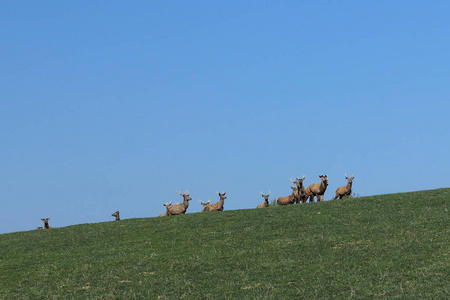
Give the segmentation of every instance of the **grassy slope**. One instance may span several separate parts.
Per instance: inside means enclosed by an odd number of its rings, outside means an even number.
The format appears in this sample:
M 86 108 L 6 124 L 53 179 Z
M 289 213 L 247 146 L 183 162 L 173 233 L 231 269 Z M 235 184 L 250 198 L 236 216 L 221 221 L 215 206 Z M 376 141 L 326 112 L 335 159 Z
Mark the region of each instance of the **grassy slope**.
M 450 188 L 437 190 L 339 200 L 311 204 L 186 215 L 161 218 L 129 219 L 118 222 L 79 225 L 49 230 L 38 230 L 0 235 L 0 299 L 128 299 L 137 298 L 160 299 L 307 299 L 354 298 L 443 299 L 449 299 L 450 246 L 449 219 Z

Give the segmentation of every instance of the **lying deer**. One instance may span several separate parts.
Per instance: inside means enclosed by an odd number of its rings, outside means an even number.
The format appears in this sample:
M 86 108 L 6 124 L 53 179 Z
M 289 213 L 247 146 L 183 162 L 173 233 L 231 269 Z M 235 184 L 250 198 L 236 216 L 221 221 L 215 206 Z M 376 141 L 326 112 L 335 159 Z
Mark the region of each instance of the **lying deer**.
M 208 212 L 223 211 L 224 207 L 224 200 L 227 199 L 226 194 L 226 192 L 221 192 L 223 193 L 217 192 L 220 198 L 221 199 L 217 202 L 212 204 L 209 204 L 209 200 L 207 203 L 202 203 L 200 202 L 204 207 L 202 211 L 200 212 Z
M 345 180 L 346 178 L 348 182 L 347 185 L 339 187 L 336 191 L 336 196 L 332 199 L 334 200 L 338 198 L 341 199 L 344 197 L 347 197 L 351 195 L 352 189 L 352 183 L 354 178 L 353 174 L 352 177 L 347 177 L 347 174 L 345 174 Z
M 44 222 L 44 229 L 50 229 L 53 227 L 49 226 L 48 221 L 51 219 L 49 218 L 44 218 L 46 219 L 42 219 L 40 220 Z
M 115 217 L 115 221 L 119 221 L 120 219 L 119 211 L 117 211 L 112 214 L 110 215 L 114 217 Z
M 173 205 L 170 203 L 165 203 L 164 206 L 165 206 L 167 211 L 166 212 L 167 216 L 185 214 L 189 205 L 189 201 L 192 200 L 188 191 L 187 191 L 183 193 L 179 192 L 175 192 L 179 195 L 183 196 L 183 201 L 181 204 Z
M 211 200 L 210 198 L 206 203 L 204 203 L 200 200 L 197 201 L 205 208 L 208 204 L 209 205 L 211 201 Z M 204 210 L 200 211 L 203 212 L 203 211 Z
M 277 204 L 278 206 L 294 204 L 297 198 L 297 188 L 292 186 L 291 185 L 292 193 L 293 194 L 286 196 L 277 198 Z
M 264 203 L 258 205 L 257 208 L 261 208 L 268 207 L 269 205 L 269 197 L 271 193 L 269 190 L 269 193 L 266 195 L 264 195 L 261 190 L 261 195 L 264 199 Z
M 321 183 L 315 184 L 311 184 L 305 191 L 307 199 L 308 197 L 310 202 L 314 202 L 314 197 L 317 197 L 317 202 L 325 200 L 324 199 L 324 194 L 328 185 L 328 179 L 327 175 L 320 175 Z

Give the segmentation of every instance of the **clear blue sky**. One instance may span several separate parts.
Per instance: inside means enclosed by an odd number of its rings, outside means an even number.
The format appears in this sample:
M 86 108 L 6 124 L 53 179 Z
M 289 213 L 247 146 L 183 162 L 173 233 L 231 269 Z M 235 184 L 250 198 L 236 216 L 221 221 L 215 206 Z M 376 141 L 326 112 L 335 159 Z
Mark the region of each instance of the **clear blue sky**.
M 345 184 L 344 173 L 355 175 L 354 192 L 363 196 L 437 188 L 450 186 L 449 164 L 450 116 L 450 1 L 317 1 L 1 1 L 0 6 L 0 184 L 1 216 L 0 233 L 29 230 L 42 225 L 40 218 L 51 217 L 50 225 L 56 227 L 113 220 L 111 213 L 119 209 L 123 218 L 154 217 L 165 211 L 162 203 L 182 201 L 175 191 L 190 190 L 192 199 L 188 213 L 202 210 L 196 199 L 218 201 L 216 190 L 227 191 L 226 210 L 254 208 L 263 201 L 259 193 L 272 191 L 271 199 L 290 194 L 289 179 L 306 174 L 306 185 L 318 182 L 321 174 L 329 175 L 329 186 L 324 199 L 331 200 L 337 187 Z

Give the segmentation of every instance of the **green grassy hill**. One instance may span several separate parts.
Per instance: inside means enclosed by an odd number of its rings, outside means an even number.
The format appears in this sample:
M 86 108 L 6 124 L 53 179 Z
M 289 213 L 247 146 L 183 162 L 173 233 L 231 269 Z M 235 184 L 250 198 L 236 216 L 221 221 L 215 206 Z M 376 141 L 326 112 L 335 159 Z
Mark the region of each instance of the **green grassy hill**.
M 85 224 L 47 230 L 38 230 L 0 235 L 0 299 L 269 299 L 372 299 L 377 298 L 400 299 L 450 299 L 450 220 L 449 216 L 450 188 L 428 191 L 337 200 L 319 203 L 210 213 L 199 213 L 160 218 L 132 219 L 93 224 Z

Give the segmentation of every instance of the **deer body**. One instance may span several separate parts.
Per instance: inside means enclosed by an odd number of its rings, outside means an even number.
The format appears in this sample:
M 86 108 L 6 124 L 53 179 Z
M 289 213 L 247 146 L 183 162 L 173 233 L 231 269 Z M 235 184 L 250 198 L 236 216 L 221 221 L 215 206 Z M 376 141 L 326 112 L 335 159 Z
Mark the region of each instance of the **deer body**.
M 201 203 L 204 207 L 202 211 L 200 212 L 208 212 L 223 211 L 224 207 L 224 200 L 228 198 L 224 195 L 226 195 L 226 192 L 221 192 L 223 193 L 217 192 L 220 198 L 221 199 L 217 202 L 212 204 L 209 204 L 209 200 L 207 203 Z
M 295 199 L 295 203 L 304 203 L 307 201 L 306 190 L 303 184 L 303 182 L 306 178 L 306 176 L 301 177 L 303 178 L 299 178 L 297 177 L 295 181 L 292 181 L 292 179 L 289 180 L 295 184 L 297 189 L 297 193 Z
M 110 215 L 114 217 L 115 217 L 115 221 L 119 221 L 120 220 L 120 216 L 119 211 L 117 211 L 112 214 Z
M 264 203 L 258 205 L 257 208 L 261 208 L 268 207 L 269 205 L 269 197 L 271 193 L 270 190 L 268 195 L 264 195 L 261 191 L 261 195 L 264 199 Z
M 338 199 L 336 198 L 342 199 L 343 197 L 347 197 L 351 195 L 352 189 L 352 182 L 354 178 L 353 174 L 352 177 L 347 177 L 346 173 L 345 175 L 345 180 L 346 178 L 348 182 L 347 185 L 339 187 L 336 191 L 336 194 L 333 200 Z
M 189 201 L 191 200 L 189 192 L 185 191 L 187 192 L 181 193 L 182 192 L 178 192 L 176 193 L 182 196 L 183 196 L 183 202 L 180 204 L 176 205 L 172 205 L 169 203 L 165 203 L 164 206 L 165 206 L 167 211 L 166 212 L 167 216 L 185 214 L 186 211 L 189 206 Z
M 321 179 L 321 183 L 316 184 L 312 184 L 305 190 L 306 198 L 306 199 L 310 198 L 309 199 L 310 202 L 314 202 L 314 197 L 317 197 L 317 202 L 323 201 L 324 199 L 324 194 L 328 185 L 328 179 L 327 175 L 321 175 L 319 176 Z
M 44 229 L 50 229 L 53 227 L 49 226 L 48 221 L 51 219 L 49 218 L 44 218 L 46 219 L 42 219 L 40 220 L 44 222 Z
M 291 186 L 292 192 L 292 194 L 287 196 L 281 197 L 280 196 L 277 200 L 277 204 L 278 206 L 294 204 L 298 196 L 298 192 L 296 187 Z

